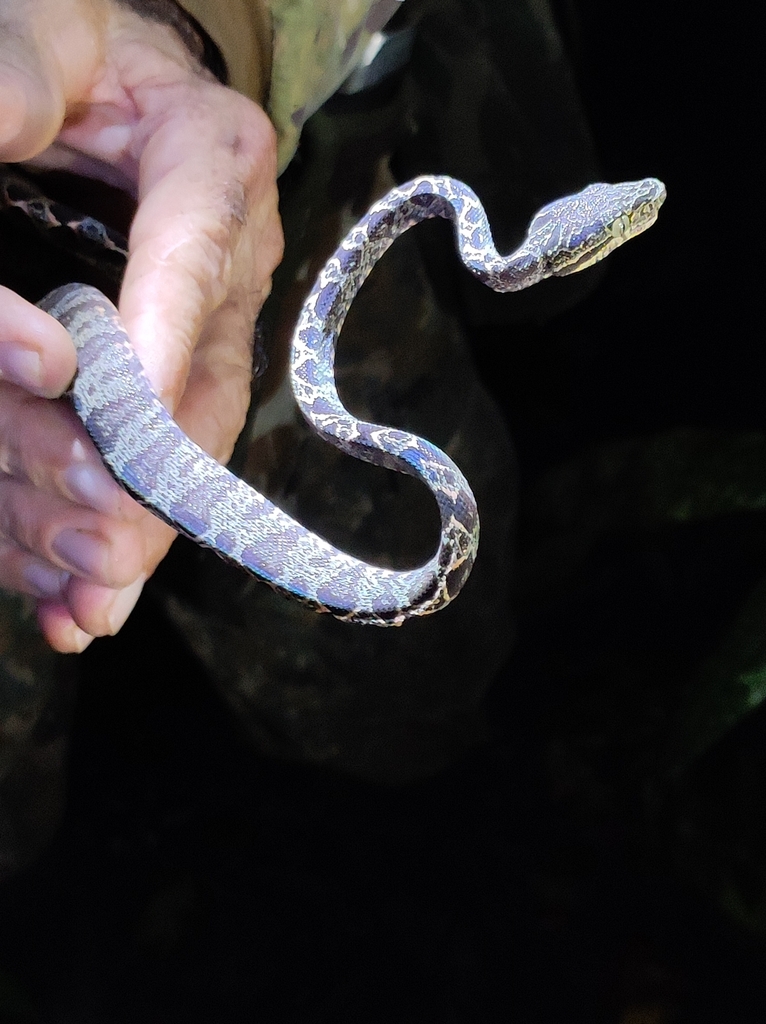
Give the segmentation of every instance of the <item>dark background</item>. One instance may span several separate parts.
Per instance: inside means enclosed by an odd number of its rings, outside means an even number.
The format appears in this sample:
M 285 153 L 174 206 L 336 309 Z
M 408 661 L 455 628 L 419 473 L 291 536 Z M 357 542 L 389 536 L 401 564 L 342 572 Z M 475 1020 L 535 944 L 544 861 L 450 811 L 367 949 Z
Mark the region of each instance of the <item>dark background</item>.
M 763 518 L 752 509 L 664 529 L 612 531 L 597 540 L 584 569 L 549 591 L 534 584 L 535 524 L 525 512 L 524 495 L 551 468 L 604 441 L 653 435 L 681 426 L 726 433 L 763 429 L 764 360 L 754 271 L 761 264 L 760 79 L 755 30 L 739 10 L 564 2 L 556 6 L 607 181 L 653 174 L 666 181 L 669 196 L 656 228 L 612 259 L 600 288 L 578 307 L 543 326 L 526 326 L 513 337 L 513 374 L 499 383 L 498 358 L 510 343 L 498 327 L 476 338 L 476 360 L 505 412 L 519 453 L 522 494 L 517 647 L 488 697 L 491 741 L 435 779 L 399 790 L 385 790 L 256 757 L 188 655 L 145 602 L 116 639 L 89 649 L 72 748 L 70 798 L 65 825 L 41 864 L 18 881 L 2 922 L 0 964 L 18 986 L 16 1021 L 177 1021 L 399 1022 L 590 1021 L 653 1024 L 760 1021 L 764 1016 L 763 711 L 722 721 L 715 741 L 677 767 L 684 717 L 699 667 L 766 568 Z M 120 676 L 136 647 L 164 658 L 164 680 Z

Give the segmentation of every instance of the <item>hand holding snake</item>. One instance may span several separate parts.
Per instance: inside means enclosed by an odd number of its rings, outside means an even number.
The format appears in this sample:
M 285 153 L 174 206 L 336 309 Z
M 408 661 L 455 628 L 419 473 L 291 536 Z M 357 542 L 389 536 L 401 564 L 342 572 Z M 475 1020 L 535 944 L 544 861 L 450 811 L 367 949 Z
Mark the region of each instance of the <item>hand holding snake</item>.
M 57 142 L 37 160 L 94 174 L 136 189 L 141 200 L 131 236 L 131 259 L 120 303 L 131 337 L 166 404 L 173 408 L 187 383 L 177 415 L 216 456 L 227 456 L 242 417 L 248 372 L 247 345 L 241 343 L 257 307 L 237 304 L 242 295 L 262 296 L 279 249 L 270 136 L 264 115 L 245 100 L 208 82 L 161 32 L 142 44 L 154 72 L 184 100 L 183 116 L 173 120 L 136 73 L 135 50 L 121 10 L 107 24 L 100 52 L 110 72 L 104 81 L 101 65 L 82 63 L 72 42 L 74 22 L 56 36 L 56 17 L 46 22 L 64 79 L 46 85 L 53 95 L 24 98 L 28 108 L 48 114 L 28 119 L 14 138 L 0 136 L 0 156 L 16 160 L 39 152 L 59 128 Z M 50 642 L 60 650 L 79 650 L 96 634 L 116 631 L 129 612 L 145 578 L 170 542 L 170 531 L 135 510 L 100 473 L 73 419 L 45 404 L 45 413 L 30 409 L 20 435 L 56 438 L 40 463 L 26 460 L 0 433 L 4 467 L 17 494 L 3 525 L 7 542 L 0 554 L 5 583 L 38 595 L 38 616 Z M 331 349 L 346 304 L 361 281 L 353 264 L 358 232 L 327 267 L 314 306 L 307 305 L 296 345 L 296 391 L 307 415 L 336 436 L 335 443 L 387 465 L 425 476 L 441 506 L 443 543 L 432 564 L 384 583 L 379 570 L 347 563 L 330 551 L 331 571 L 311 561 L 322 546 L 313 537 L 302 557 L 268 562 L 268 544 L 251 570 L 298 597 L 357 621 L 394 622 L 435 609 L 455 593 L 467 573 L 476 544 L 468 487 L 459 475 L 447 481 L 439 452 L 431 469 L 419 438 L 410 450 L 390 451 L 404 441 L 396 432 L 357 423 L 335 404 Z M 43 353 L 44 359 L 0 363 L 8 381 L 15 381 L 34 394 L 50 396 L 62 391 L 71 369 L 71 354 L 55 323 L 6 295 L 4 331 L 26 356 Z M 557 242 L 555 217 L 545 219 L 551 244 L 515 254 L 505 276 L 487 282 L 521 288 L 550 273 L 570 273 L 649 222 L 628 205 L 607 224 L 596 254 L 583 256 L 578 239 Z M 361 252 L 365 273 L 408 218 L 449 215 L 450 196 L 428 197 L 429 180 L 420 195 L 386 199 L 360 231 L 376 245 Z M 238 365 L 237 400 L 218 404 L 227 423 L 214 422 L 205 391 L 195 388 L 194 380 Z M 68 523 L 68 534 L 101 539 L 101 560 L 79 565 L 59 552 L 59 523 Z M 469 222 L 481 208 L 448 179 L 435 179 L 461 201 L 472 240 L 489 233 L 486 224 Z M 218 193 L 222 159 L 233 161 L 228 180 L 240 183 L 248 215 Z M 231 117 L 232 124 L 252 126 L 244 159 L 237 160 L 222 140 Z M 327 310 L 319 316 L 330 329 L 324 352 L 312 349 L 310 338 L 317 303 Z M 199 533 L 200 519 L 183 523 L 171 512 L 162 514 L 186 532 Z M 37 0 L 34 9 L 52 8 L 63 25 L 66 4 Z M 220 528 L 211 543 L 229 557 L 230 538 Z M 464 251 L 470 261 L 491 251 L 471 240 Z M 198 153 L 220 160 L 209 181 Z M 43 510 L 23 498 L 30 490 L 48 500 Z M 200 145 L 200 128 L 215 128 L 209 143 Z M 378 232 L 374 222 L 381 214 L 395 219 Z M 61 123 L 73 99 L 79 116 Z M 209 293 L 210 282 L 223 278 L 223 292 Z M 191 222 L 177 214 L 190 209 L 200 212 Z M 212 255 L 224 270 L 218 278 L 209 262 Z M 0 15 L 15 14 L 14 5 L 0 5 Z M 265 517 L 274 525 L 280 517 L 269 508 Z M 49 509 L 58 501 L 63 511 L 57 518 Z M 41 421 L 58 415 L 58 429 Z

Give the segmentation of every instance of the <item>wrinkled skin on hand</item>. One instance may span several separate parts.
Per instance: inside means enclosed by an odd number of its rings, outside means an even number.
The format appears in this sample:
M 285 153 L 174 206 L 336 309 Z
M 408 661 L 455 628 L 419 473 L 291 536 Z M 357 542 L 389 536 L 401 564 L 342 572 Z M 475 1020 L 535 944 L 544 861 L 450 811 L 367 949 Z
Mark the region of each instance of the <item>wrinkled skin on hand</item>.
M 217 459 L 227 460 L 244 422 L 249 399 L 253 326 L 283 248 L 277 207 L 275 138 L 262 108 L 216 82 L 194 59 L 172 28 L 147 20 L 109 0 L 0 0 L 0 160 L 68 170 L 117 185 L 133 193 L 138 205 L 130 233 L 130 255 L 119 304 L 130 337 L 158 393 L 186 432 Z M 82 651 L 94 636 L 117 633 L 132 609 L 144 583 L 170 547 L 174 533 L 131 500 L 112 480 L 69 406 L 51 400 L 65 391 L 77 366 L 73 345 L 60 324 L 10 291 L 0 287 L 0 587 L 34 596 L 39 623 L 50 645 L 62 652 Z

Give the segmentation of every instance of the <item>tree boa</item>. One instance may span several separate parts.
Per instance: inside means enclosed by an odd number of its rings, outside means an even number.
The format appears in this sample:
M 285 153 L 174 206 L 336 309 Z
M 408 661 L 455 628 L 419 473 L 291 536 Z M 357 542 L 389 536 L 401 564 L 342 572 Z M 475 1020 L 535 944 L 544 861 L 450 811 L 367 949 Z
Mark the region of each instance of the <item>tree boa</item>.
M 215 461 L 180 430 L 157 397 L 132 348 L 116 309 L 97 288 L 73 283 L 51 292 L 39 304 L 69 330 L 78 351 L 78 372 L 70 390 L 75 409 L 113 476 L 140 502 L 179 531 L 287 595 L 345 621 L 388 626 L 439 610 L 457 595 L 471 571 L 478 547 L 479 521 L 475 500 L 465 477 L 449 457 L 432 443 L 412 433 L 358 420 L 341 403 L 334 380 L 335 347 L 344 319 L 361 285 L 384 252 L 405 230 L 425 219 L 439 216 L 453 221 L 460 260 L 480 280 L 499 292 L 522 290 L 547 277 L 571 274 L 591 265 L 653 224 L 666 191 L 655 178 L 615 185 L 597 184 L 544 207 L 535 215 L 520 246 L 507 257 L 497 253 L 483 207 L 471 188 L 447 176 L 422 176 L 387 193 L 351 231 L 322 270 L 301 311 L 293 340 L 291 370 L 293 394 L 304 416 L 321 437 L 351 456 L 422 479 L 438 503 L 441 526 L 438 548 L 426 565 L 400 572 L 369 564 L 331 546 Z M 56 204 L 15 197 L 5 188 L 3 200 L 48 226 L 67 226 L 108 248 L 119 248 L 114 235 L 90 217 L 64 221 Z

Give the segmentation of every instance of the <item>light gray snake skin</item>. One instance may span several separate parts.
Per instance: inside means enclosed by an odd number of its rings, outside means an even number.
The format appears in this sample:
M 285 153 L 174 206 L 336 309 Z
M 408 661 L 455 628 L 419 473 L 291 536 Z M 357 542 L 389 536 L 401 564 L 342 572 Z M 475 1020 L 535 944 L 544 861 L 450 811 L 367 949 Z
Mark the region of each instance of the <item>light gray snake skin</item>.
M 401 572 L 371 565 L 340 551 L 303 526 L 212 459 L 177 427 L 155 394 L 122 327 L 116 309 L 97 289 L 75 283 L 51 292 L 40 304 L 69 330 L 78 351 L 78 372 L 71 391 L 75 409 L 112 474 L 133 496 L 182 533 L 243 568 L 281 592 L 346 621 L 397 626 L 410 617 L 429 614 L 445 606 L 459 592 L 470 572 L 478 547 L 479 523 L 475 500 L 464 476 L 447 455 L 424 439 L 403 431 L 357 420 L 342 405 L 334 381 L 335 344 L 351 302 L 376 262 L 399 235 L 423 219 L 439 216 L 453 221 L 461 261 L 476 277 L 497 291 L 517 291 L 550 276 L 570 274 L 591 265 L 653 223 L 666 192 L 657 179 L 614 185 L 598 184 L 544 207 L 532 221 L 522 245 L 509 256 L 498 255 L 481 202 L 467 185 L 445 176 L 423 176 L 391 191 L 355 226 L 325 266 L 304 305 L 294 334 L 291 373 L 294 396 L 304 416 L 321 436 L 347 454 L 421 479 L 435 497 L 442 520 L 437 552 L 423 567 Z

